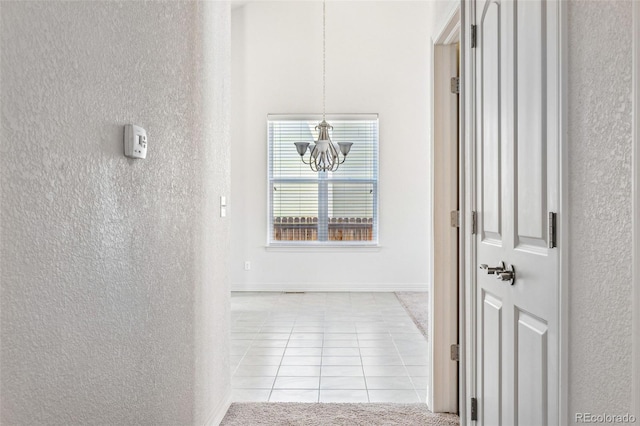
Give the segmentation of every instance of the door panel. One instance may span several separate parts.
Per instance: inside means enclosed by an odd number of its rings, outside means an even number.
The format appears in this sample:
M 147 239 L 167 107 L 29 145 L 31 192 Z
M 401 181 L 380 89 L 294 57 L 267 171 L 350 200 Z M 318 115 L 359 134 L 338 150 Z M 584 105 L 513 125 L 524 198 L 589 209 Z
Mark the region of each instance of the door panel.
M 497 2 L 491 1 L 486 4 L 486 9 L 481 21 L 486 22 L 486 30 L 482 38 L 486 54 L 482 57 L 480 69 L 480 91 L 483 115 L 483 120 L 478 121 L 481 128 L 482 164 L 483 172 L 483 205 L 482 228 L 485 238 L 493 240 L 499 244 L 501 231 L 501 200 L 500 191 L 501 187 L 500 160 L 500 104 L 499 100 L 500 94 L 499 87 L 500 63 L 499 22 L 500 21 L 499 6 Z
M 476 281 L 477 389 L 479 424 L 488 426 L 507 425 L 537 425 L 558 424 L 558 306 L 559 282 L 557 249 L 548 248 L 548 213 L 558 202 L 558 109 L 557 105 L 558 93 L 558 2 L 549 0 L 495 1 L 476 0 L 475 5 L 475 20 L 477 27 L 477 45 L 475 51 L 475 138 L 477 158 L 475 194 L 480 231 L 475 240 L 476 263 L 496 267 L 502 263 L 515 269 L 515 282 L 499 280 L 499 274 L 489 274 L 487 269 L 477 269 Z
M 487 396 L 486 405 L 487 409 L 484 411 L 483 416 L 487 425 L 499 425 L 501 416 L 501 398 L 502 380 L 501 376 L 502 338 L 502 302 L 494 296 L 485 292 L 484 297 L 482 326 L 483 342 L 483 348 L 482 352 L 484 356 L 483 361 L 482 375 L 485 379 L 483 382 L 484 389 L 483 394 Z
M 547 353 L 547 323 L 523 311 L 517 311 L 517 326 L 515 339 L 517 343 L 517 348 L 516 352 L 518 371 L 516 376 L 518 381 L 516 388 L 517 389 L 518 409 L 517 416 L 519 425 L 544 425 L 548 416 L 546 404 Z
M 515 198 L 517 209 L 516 234 L 521 244 L 546 247 L 546 235 L 544 231 L 547 215 L 546 164 L 545 91 L 546 60 L 545 41 L 545 22 L 544 17 L 545 1 L 517 1 L 514 5 L 516 12 L 515 30 L 513 34 L 516 51 L 515 78 L 517 85 L 515 114 L 517 118 L 516 135 L 516 149 L 517 161 L 515 175 L 517 179 Z

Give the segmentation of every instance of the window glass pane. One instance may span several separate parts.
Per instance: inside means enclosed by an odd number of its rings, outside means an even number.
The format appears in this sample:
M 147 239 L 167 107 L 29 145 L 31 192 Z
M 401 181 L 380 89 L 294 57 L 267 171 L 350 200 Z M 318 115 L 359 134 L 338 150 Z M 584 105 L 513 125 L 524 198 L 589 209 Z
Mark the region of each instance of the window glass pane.
M 329 178 L 352 179 L 375 179 L 377 176 L 377 148 L 378 134 L 377 121 L 332 121 L 331 123 L 334 127 L 333 131 L 330 135 L 333 142 L 336 144 L 340 142 L 352 142 L 353 144 L 345 162 L 341 164 L 336 172 L 331 173 Z
M 329 222 L 328 239 L 332 241 L 369 241 L 373 240 L 374 201 L 374 184 L 331 183 L 328 188 L 329 194 Z
M 318 216 L 318 183 L 273 183 L 272 188 L 272 210 L 274 217 L 289 217 Z
M 318 241 L 318 183 L 274 183 L 272 189 L 272 241 Z
M 317 179 L 317 173 L 312 171 L 309 166 L 303 163 L 295 147 L 295 142 L 312 142 L 316 137 L 314 128 L 317 123 L 308 121 L 288 121 L 270 121 L 269 125 L 271 168 L 271 177 L 276 179 L 281 178 L 302 178 Z

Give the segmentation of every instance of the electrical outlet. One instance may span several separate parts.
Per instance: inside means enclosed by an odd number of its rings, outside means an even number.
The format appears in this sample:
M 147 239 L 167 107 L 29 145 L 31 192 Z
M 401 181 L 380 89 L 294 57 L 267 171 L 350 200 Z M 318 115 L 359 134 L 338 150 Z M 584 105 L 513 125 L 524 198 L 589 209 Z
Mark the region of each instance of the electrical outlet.
M 244 269 L 245 271 L 249 271 L 251 268 L 251 262 L 249 261 L 245 261 L 244 264 Z

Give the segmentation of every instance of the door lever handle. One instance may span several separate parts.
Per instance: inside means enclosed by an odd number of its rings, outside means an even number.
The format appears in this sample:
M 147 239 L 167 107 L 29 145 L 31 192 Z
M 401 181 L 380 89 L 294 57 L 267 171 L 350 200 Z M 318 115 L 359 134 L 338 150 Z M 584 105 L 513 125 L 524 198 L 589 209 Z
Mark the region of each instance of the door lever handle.
M 486 264 L 482 264 L 480 265 L 480 269 L 486 270 L 487 274 L 494 274 L 499 273 L 505 270 L 505 266 L 504 262 L 500 262 L 500 264 L 496 267 L 490 267 Z
M 502 281 L 510 281 L 510 285 L 514 285 L 515 283 L 515 279 L 516 275 L 514 266 L 513 265 L 509 265 L 507 269 L 497 273 L 496 278 Z

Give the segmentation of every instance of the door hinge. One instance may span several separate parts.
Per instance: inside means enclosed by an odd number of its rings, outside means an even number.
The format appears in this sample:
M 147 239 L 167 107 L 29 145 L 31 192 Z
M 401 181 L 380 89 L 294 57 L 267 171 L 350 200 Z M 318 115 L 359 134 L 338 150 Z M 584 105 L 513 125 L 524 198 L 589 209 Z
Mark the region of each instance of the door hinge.
M 477 398 L 471 398 L 471 405 L 470 409 L 471 413 L 470 413 L 472 422 L 473 421 L 477 421 L 478 420 L 477 409 Z
M 456 211 L 451 211 L 450 213 L 451 227 L 460 227 L 460 213 L 457 209 Z
M 474 235 L 477 233 L 477 215 L 475 211 L 472 211 L 471 214 L 471 234 L 475 234 Z
M 452 76 L 450 85 L 451 83 L 450 89 L 452 94 L 459 94 L 460 92 L 460 78 L 458 77 L 453 77 Z
M 553 248 L 557 247 L 557 228 L 556 223 L 557 213 L 553 212 L 549 212 L 548 223 L 548 233 L 549 231 L 548 240 L 548 248 Z
M 450 356 L 452 361 L 459 361 L 459 345 L 457 344 L 452 344 L 450 348 Z
M 471 25 L 471 48 L 476 48 L 477 42 L 477 26 L 475 25 Z

